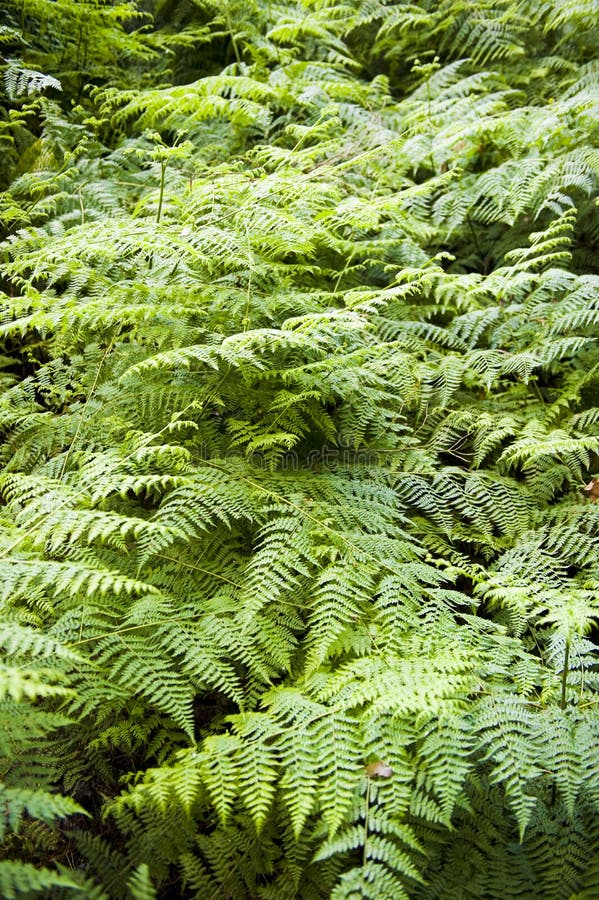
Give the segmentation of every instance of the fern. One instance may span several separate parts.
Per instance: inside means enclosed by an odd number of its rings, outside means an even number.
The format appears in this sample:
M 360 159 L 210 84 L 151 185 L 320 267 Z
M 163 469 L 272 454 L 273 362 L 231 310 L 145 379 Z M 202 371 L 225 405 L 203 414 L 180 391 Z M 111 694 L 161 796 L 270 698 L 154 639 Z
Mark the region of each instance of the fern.
M 5 160 L 0 197 L 0 645 L 0 895 L 10 897 L 155 898 L 469 898 L 594 896 L 598 872 L 597 669 L 599 511 L 597 238 L 596 29 L 591 2 L 361 2 L 166 0 L 138 3 L 8 0 L 1 28 L 0 140 Z

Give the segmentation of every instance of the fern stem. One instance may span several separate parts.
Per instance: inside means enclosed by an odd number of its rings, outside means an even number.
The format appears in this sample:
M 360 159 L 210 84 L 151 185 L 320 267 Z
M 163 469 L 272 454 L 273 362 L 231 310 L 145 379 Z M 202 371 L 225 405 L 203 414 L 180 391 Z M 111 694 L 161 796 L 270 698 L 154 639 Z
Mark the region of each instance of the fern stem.
M 165 181 L 165 177 L 167 165 L 166 161 L 161 161 L 161 173 L 160 186 L 159 201 L 156 219 L 156 224 L 159 224 L 160 222 L 162 212 L 163 204 Z
M 246 229 L 245 227 L 248 253 L 248 279 L 246 297 L 246 303 L 244 319 L 244 331 L 249 330 L 250 324 L 250 312 L 252 289 L 253 263 L 253 255 L 249 231 L 246 223 Z
M 483 254 L 478 238 L 477 234 L 473 226 L 471 218 L 469 214 L 466 214 L 465 220 L 468 226 L 473 239 L 474 244 L 477 251 L 482 261 Z
M 570 641 L 569 636 L 566 640 L 564 655 L 564 659 L 561 682 L 561 691 L 560 706 L 563 711 L 566 706 L 567 679 L 569 671 Z
M 238 44 L 237 44 L 230 16 L 229 4 L 226 1 L 225 6 L 225 15 L 227 28 L 229 32 L 232 46 L 237 63 L 240 64 L 242 61 L 242 57 L 239 50 Z
M 83 31 L 83 24 L 81 24 L 79 28 L 78 39 L 76 50 L 76 57 L 74 69 L 79 69 L 79 62 L 81 45 L 82 41 Z
M 536 379 L 531 379 L 529 382 L 534 392 L 540 401 L 545 405 L 545 400 Z
M 104 362 L 113 348 L 116 337 L 111 340 L 104 353 L 97 367 L 94 380 L 88 394 L 74 435 L 63 461 L 58 478 L 59 482 L 63 479 L 71 454 L 80 434 L 86 415 L 90 403 L 96 390 Z
M 242 855 L 240 855 L 222 880 L 218 888 L 216 893 L 210 896 L 209 900 L 219 900 L 223 895 L 222 891 L 224 887 L 231 878 L 240 867 L 244 860 L 247 858 L 251 851 L 251 847 L 244 851 Z
M 364 840 L 363 846 L 362 863 L 363 868 L 366 866 L 368 858 L 368 832 L 369 818 L 370 796 L 371 781 L 370 777 L 367 777 L 367 782 L 365 804 Z
M 337 279 L 333 289 L 333 293 L 337 293 L 340 283 L 343 277 L 347 271 L 349 267 L 354 256 L 353 250 L 352 253 L 348 257 L 345 264 L 344 268 L 340 271 Z

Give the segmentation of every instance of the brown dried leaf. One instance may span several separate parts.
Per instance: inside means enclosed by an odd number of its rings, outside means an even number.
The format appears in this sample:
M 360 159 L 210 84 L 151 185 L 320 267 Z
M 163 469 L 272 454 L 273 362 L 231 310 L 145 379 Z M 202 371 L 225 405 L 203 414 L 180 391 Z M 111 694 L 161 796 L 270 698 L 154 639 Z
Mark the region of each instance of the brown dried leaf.
M 599 501 L 599 479 L 592 479 L 584 488 L 590 498 L 594 502 Z
M 366 773 L 368 777 L 375 777 L 388 778 L 393 775 L 393 769 L 383 761 L 379 760 L 366 765 Z

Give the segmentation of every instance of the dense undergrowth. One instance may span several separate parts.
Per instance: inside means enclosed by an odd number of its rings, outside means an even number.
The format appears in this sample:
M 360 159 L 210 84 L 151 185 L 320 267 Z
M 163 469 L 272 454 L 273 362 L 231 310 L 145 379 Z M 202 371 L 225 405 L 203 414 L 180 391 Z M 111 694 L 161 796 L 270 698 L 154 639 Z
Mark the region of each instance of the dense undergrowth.
M 599 896 L 599 741 L 597 639 L 599 568 L 599 293 L 597 192 L 598 32 L 594 0 L 426 0 L 417 4 L 379 0 L 163 0 L 141 3 L 5 0 L 0 19 L 1 270 L 0 387 L 0 895 L 5 898 L 358 898 L 530 898 L 586 900 Z

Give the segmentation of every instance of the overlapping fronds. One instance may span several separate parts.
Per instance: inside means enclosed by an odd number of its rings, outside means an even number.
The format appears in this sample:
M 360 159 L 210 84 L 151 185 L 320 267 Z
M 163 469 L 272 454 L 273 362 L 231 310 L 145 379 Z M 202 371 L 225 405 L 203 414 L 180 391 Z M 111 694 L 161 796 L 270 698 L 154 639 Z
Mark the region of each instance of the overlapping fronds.
M 599 674 L 596 647 L 599 612 L 599 321 L 596 15 L 591 0 L 556 2 L 264 2 L 163 0 L 153 3 L 8 1 L 0 32 L 4 91 L 0 96 L 0 138 L 6 162 L 0 198 L 0 466 L 0 895 L 11 897 L 154 898 L 415 898 L 594 897 L 599 869 Z

